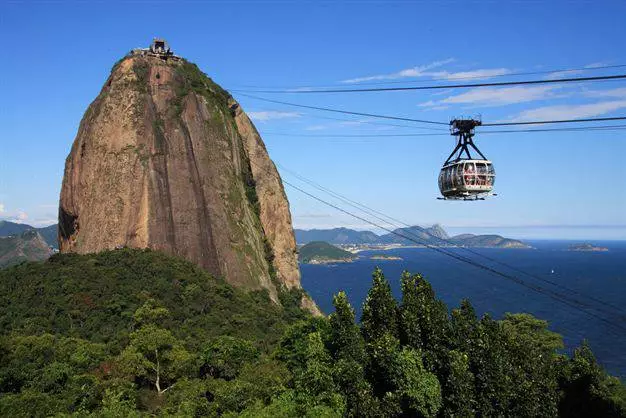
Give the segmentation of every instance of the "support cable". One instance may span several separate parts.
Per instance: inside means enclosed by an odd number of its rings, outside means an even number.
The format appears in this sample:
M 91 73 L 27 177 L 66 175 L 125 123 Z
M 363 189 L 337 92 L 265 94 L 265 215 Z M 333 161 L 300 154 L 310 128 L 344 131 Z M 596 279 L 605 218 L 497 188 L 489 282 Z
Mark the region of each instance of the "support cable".
M 425 230 L 422 230 L 423 233 L 430 237 L 447 244 L 452 245 L 466 252 L 502 266 L 540 281 L 565 290 L 580 297 L 586 298 L 597 303 L 601 306 L 606 305 L 611 307 L 620 315 L 626 315 L 626 310 L 599 299 L 592 296 L 583 294 L 576 290 L 537 275 L 527 272 L 509 264 L 498 260 L 466 247 L 457 247 L 456 243 L 432 234 Z M 281 169 L 313 187 L 338 199 L 349 205 L 382 221 L 389 225 L 398 228 L 398 224 L 409 228 L 413 226 L 344 196 L 300 175 L 294 171 L 290 170 L 279 164 L 277 164 Z M 604 310 L 604 313 L 611 315 L 616 313 Z M 602 309 L 595 308 L 592 306 L 586 305 L 591 308 L 602 312 Z M 418 239 L 420 239 L 416 234 L 408 233 Z
M 437 252 L 484 270 L 514 282 L 535 292 L 541 294 L 597 319 L 613 327 L 626 331 L 626 327 L 622 326 L 583 308 L 584 305 L 577 301 L 572 301 L 562 295 L 534 284 L 530 284 L 516 277 L 499 271 L 491 267 L 481 264 L 461 255 L 448 251 L 443 248 L 431 245 L 422 241 L 398 232 L 347 210 L 325 200 L 283 179 L 266 169 L 251 162 L 251 164 L 277 178 L 283 183 L 313 199 L 325 205 L 335 209 L 354 218 L 367 223 L 379 229 L 383 230 L 417 244 L 422 245 Z
M 471 88 L 497 87 L 550 84 L 563 83 L 573 83 L 603 81 L 620 80 L 626 79 L 626 74 L 618 74 L 616 75 L 595 76 L 587 77 L 577 77 L 549 79 L 495 82 L 473 83 L 415 86 L 385 87 L 355 88 L 307 89 L 300 89 L 295 90 L 291 89 L 283 90 L 256 90 L 251 92 L 257 93 L 270 94 L 318 94 L 341 93 L 355 93 L 378 92 L 403 91 L 434 90 L 448 89 Z M 246 90 L 236 90 L 230 90 L 239 93 L 250 92 Z

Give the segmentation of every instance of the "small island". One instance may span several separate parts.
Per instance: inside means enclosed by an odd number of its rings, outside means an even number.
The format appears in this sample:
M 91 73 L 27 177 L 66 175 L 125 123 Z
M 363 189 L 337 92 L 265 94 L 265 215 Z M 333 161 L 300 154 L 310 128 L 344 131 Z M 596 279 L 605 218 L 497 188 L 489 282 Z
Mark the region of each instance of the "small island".
M 325 264 L 348 263 L 354 261 L 358 256 L 350 252 L 341 249 L 323 241 L 314 241 L 302 246 L 298 251 L 298 259 L 300 263 L 307 264 Z
M 403 260 L 402 258 L 398 256 L 394 256 L 381 254 L 375 254 L 370 257 L 371 260 L 390 260 L 388 261 L 397 260 L 399 261 Z
M 609 251 L 609 249 L 605 247 L 595 246 L 589 243 L 580 243 L 576 244 L 573 244 L 568 247 L 568 251 L 574 251 L 595 252 L 604 252 Z

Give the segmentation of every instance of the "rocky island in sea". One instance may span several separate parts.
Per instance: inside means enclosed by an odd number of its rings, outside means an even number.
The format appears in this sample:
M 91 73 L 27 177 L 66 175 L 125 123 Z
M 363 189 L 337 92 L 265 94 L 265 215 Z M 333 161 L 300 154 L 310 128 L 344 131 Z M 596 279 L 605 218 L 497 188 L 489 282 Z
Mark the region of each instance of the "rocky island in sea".
M 570 251 L 593 252 L 604 252 L 609 251 L 609 249 L 605 247 L 597 246 L 594 245 L 589 243 L 576 243 L 578 244 L 573 244 L 569 246 L 567 250 Z
M 395 261 L 399 261 L 403 260 L 402 257 L 396 256 L 387 255 L 381 254 L 375 254 L 370 257 L 371 260 L 382 260 Z

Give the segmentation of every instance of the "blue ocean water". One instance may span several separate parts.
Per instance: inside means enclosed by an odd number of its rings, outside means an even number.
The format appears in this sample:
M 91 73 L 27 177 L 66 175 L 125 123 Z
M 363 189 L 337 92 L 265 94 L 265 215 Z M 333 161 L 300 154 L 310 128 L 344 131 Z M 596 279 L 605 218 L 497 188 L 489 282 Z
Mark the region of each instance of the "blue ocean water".
M 558 285 L 538 280 L 460 249 L 446 249 L 518 278 L 532 286 L 556 292 L 556 298 L 563 295 L 574 301 L 589 302 L 589 298 L 582 299 L 581 294 L 595 299 L 583 306 L 582 311 L 502 277 L 459 261 L 427 248 L 402 248 L 385 251 L 384 254 L 402 257 L 402 261 L 368 259 L 371 255 L 380 251 L 363 251 L 356 262 L 336 265 L 301 265 L 303 287 L 314 299 L 325 313 L 332 313 L 332 296 L 341 290 L 345 291 L 360 318 L 362 304 L 371 284 L 371 274 L 376 266 L 380 267 L 391 284 L 395 297 L 400 297 L 399 277 L 403 270 L 422 274 L 429 280 L 437 294 L 451 309 L 457 306 L 464 297 L 469 299 L 479 315 L 488 312 L 497 319 L 507 312 L 527 312 L 548 321 L 550 329 L 563 335 L 566 350 L 571 350 L 587 338 L 600 364 L 612 374 L 626 381 L 626 332 L 610 324 L 617 324 L 626 329 L 626 241 L 593 241 L 592 244 L 609 248 L 609 252 L 584 252 L 566 251 L 573 241 L 526 241 L 534 249 L 471 249 L 485 256 Z

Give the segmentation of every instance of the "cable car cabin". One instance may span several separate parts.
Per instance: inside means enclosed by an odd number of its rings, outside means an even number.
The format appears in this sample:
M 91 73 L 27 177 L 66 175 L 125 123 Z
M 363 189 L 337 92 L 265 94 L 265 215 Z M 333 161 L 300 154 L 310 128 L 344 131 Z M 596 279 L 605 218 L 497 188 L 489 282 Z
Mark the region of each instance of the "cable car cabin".
M 473 143 L 474 128 L 481 125 L 481 120 L 469 119 L 455 119 L 450 122 L 451 134 L 457 138 L 456 146 L 443 165 L 438 180 L 439 188 L 444 200 L 483 200 L 488 196 L 496 194 L 491 193 L 495 182 L 495 171 L 492 164 Z M 472 157 L 471 150 L 477 153 L 481 158 Z
M 490 194 L 493 189 L 495 181 L 495 171 L 491 161 L 487 160 L 461 160 L 445 164 L 441 170 L 439 176 L 439 188 L 442 195 L 445 199 L 453 199 L 466 200 L 481 199 Z

